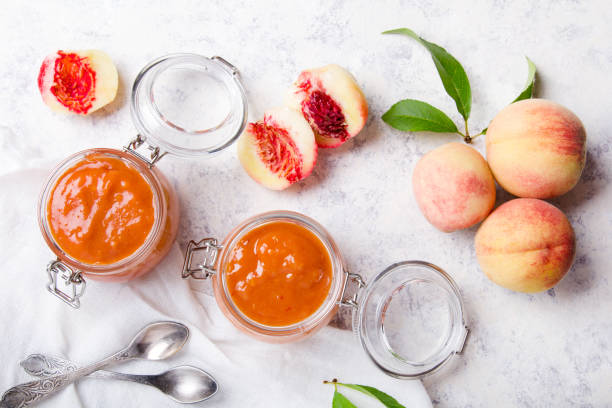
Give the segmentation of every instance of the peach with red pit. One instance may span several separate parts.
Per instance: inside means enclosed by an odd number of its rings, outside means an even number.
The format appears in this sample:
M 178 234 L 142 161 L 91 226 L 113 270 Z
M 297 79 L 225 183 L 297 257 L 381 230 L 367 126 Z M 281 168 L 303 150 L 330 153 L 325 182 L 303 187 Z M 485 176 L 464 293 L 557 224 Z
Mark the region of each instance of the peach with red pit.
M 305 178 L 311 173 L 317 158 L 317 147 L 314 135 L 308 123 L 298 111 L 285 107 L 271 110 L 265 113 L 263 120 L 249 124 L 238 140 L 237 146 L 239 159 L 243 167 L 252 178 L 266 187 L 275 190 L 281 190 Z
M 106 53 L 96 50 L 84 50 L 82 51 L 58 51 L 47 56 L 44 60 L 39 71 L 38 85 L 43 101 L 54 111 L 87 115 L 101 108 L 114 100 L 118 86 L 118 74 L 115 66 L 110 58 Z
M 351 74 L 343 68 L 335 64 L 331 64 L 326 66 L 302 71 L 288 93 L 286 100 L 286 105 L 301 112 L 312 128 L 314 132 L 318 146 L 324 148 L 337 147 L 356 135 L 364 128 L 368 115 L 368 106 L 362 91 Z

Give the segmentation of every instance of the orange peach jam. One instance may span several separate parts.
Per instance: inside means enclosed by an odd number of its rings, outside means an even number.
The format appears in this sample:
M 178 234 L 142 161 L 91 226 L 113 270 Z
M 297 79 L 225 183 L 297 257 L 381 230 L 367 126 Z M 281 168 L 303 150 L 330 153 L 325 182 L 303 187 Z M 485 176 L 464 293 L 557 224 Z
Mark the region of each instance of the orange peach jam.
M 51 193 L 47 208 L 47 219 L 53 237 L 61 249 L 71 257 L 83 263 L 104 265 L 115 263 L 129 256 L 142 246 L 154 224 L 155 214 L 152 188 L 138 171 L 120 159 L 101 155 L 92 154 L 87 156 L 62 174 L 58 179 Z
M 231 299 L 244 315 L 261 324 L 268 326 L 288 326 L 304 320 L 316 312 L 328 295 L 332 279 L 332 267 L 330 255 L 321 240 L 307 229 L 294 223 L 278 221 L 263 225 L 246 233 L 232 249 L 225 271 L 227 285 Z

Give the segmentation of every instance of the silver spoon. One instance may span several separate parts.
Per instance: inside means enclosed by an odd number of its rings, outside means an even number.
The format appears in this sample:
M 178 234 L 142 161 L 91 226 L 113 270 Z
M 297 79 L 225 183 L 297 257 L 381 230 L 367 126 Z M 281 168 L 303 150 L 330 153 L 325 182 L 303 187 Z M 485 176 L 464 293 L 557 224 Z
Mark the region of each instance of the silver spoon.
M 104 371 L 97 371 L 87 376 L 88 378 L 111 379 L 134 382 L 155 387 L 179 403 L 193 403 L 203 401 L 213 396 L 218 391 L 218 385 L 213 377 L 201 369 L 189 366 L 180 366 L 156 375 L 136 375 Z M 19 363 L 30 376 L 45 377 L 78 370 L 77 365 L 69 360 L 34 353 Z
M 161 360 L 170 357 L 180 350 L 186 342 L 189 335 L 188 328 L 180 323 L 172 322 L 159 322 L 148 325 L 137 334 L 126 348 L 100 361 L 74 371 L 33 381 L 15 386 L 6 391 L 0 401 L 0 408 L 19 408 L 28 406 L 47 398 L 54 393 L 77 380 L 94 372 L 113 364 L 128 360 L 135 359 Z

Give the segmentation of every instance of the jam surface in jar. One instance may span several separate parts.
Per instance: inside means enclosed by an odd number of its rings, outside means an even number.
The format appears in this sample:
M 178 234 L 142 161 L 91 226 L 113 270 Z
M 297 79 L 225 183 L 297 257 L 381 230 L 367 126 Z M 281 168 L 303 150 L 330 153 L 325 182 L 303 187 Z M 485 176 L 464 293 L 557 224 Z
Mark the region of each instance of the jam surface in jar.
M 330 256 L 323 242 L 309 230 L 299 225 L 289 222 L 278 221 L 262 225 L 248 232 L 237 242 L 229 256 L 225 272 L 227 287 L 232 300 L 244 315 L 260 324 L 278 327 L 291 325 L 304 320 L 316 312 L 325 300 L 330 290 L 332 279 L 332 265 Z
M 51 234 L 61 249 L 72 258 L 87 264 L 108 265 L 126 258 L 135 252 L 146 240 L 153 226 L 155 218 L 155 208 L 152 188 L 138 170 L 120 159 L 103 155 L 92 154 L 87 156 L 60 175 L 51 192 L 47 207 L 47 219 Z

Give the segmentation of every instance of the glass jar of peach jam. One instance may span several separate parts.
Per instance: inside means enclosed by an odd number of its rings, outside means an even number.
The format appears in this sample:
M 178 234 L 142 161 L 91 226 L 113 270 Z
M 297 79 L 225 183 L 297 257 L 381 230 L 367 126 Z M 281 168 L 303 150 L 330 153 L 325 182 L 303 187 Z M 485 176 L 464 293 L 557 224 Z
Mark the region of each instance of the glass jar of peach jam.
M 287 211 L 275 211 L 262 214 L 247 220 L 232 230 L 222 242 L 208 238 L 197 242 L 191 241 L 188 246 L 182 276 L 186 278 L 204 279 L 211 277 L 216 300 L 222 311 L 233 324 L 243 331 L 261 340 L 272 342 L 288 342 L 298 340 L 312 334 L 330 321 L 338 307 L 338 302 L 343 293 L 347 277 L 340 252 L 332 238 L 322 226 L 315 221 L 301 214 Z M 296 226 L 311 235 L 311 241 L 319 243 L 320 257 L 328 259 L 329 283 L 324 294 L 311 309 L 311 313 L 303 319 L 285 324 L 271 324 L 258 321 L 249 313 L 239 306 L 232 295 L 232 289 L 229 284 L 230 267 L 236 257 L 239 244 L 244 242 L 243 238 L 256 230 L 271 225 L 285 225 Z M 292 248 L 282 256 L 291 256 L 300 248 Z M 261 251 L 270 243 L 263 243 L 256 248 Z M 284 281 L 291 282 L 291 277 L 281 276 Z M 305 301 L 306 297 L 295 298 L 296 302 Z M 297 268 L 282 268 L 289 272 Z M 285 289 L 290 288 L 291 283 L 287 283 Z M 283 296 L 283 292 L 278 292 L 276 296 Z M 265 273 L 274 273 L 277 271 L 265 271 Z M 261 273 L 254 269 L 253 274 Z M 261 283 L 270 285 L 270 281 Z M 281 310 L 279 316 L 285 311 Z M 306 268 L 301 269 L 304 273 Z
M 179 218 L 179 209 L 177 197 L 169 182 L 157 168 L 151 167 L 130 153 L 114 149 L 87 149 L 69 157 L 56 167 L 44 187 L 39 201 L 38 212 L 39 224 L 44 240 L 58 258 L 47 266 L 51 279 L 50 291 L 77 306 L 85 284 L 84 277 L 104 281 L 125 281 L 143 275 L 159 262 L 168 251 L 176 235 Z M 116 200 L 106 209 L 96 209 L 104 195 L 121 195 L 121 200 L 132 199 L 136 193 L 128 189 L 118 192 L 119 185 L 126 183 L 122 179 L 130 176 L 126 171 L 133 171 L 140 179 L 150 214 L 125 214 L 129 209 L 125 206 L 117 212 L 112 207 L 121 204 Z M 102 173 L 114 172 L 118 177 L 117 181 L 101 177 L 93 180 L 93 189 L 109 188 L 114 190 L 93 197 L 91 190 L 84 185 L 86 178 L 91 178 L 92 174 L 84 172 L 74 175 L 83 167 L 104 166 L 110 163 L 116 166 Z M 125 230 L 138 219 L 150 218 L 138 235 Z M 138 241 L 136 248 L 128 247 L 111 259 L 106 259 L 111 247 L 125 246 L 134 240 Z M 71 284 L 71 294 L 58 289 L 59 279 Z M 131 217 L 120 226 L 122 218 Z M 105 230 L 114 230 L 113 237 Z M 64 275 L 63 279 L 58 278 L 58 274 Z M 107 186 L 97 186 L 104 182 Z M 125 166 L 121 171 L 118 166 Z
M 47 267 L 49 278 L 48 290 L 77 309 L 85 289 L 86 278 L 104 281 L 126 281 L 145 274 L 158 264 L 168 251 L 175 238 L 179 221 L 178 199 L 171 185 L 155 164 L 166 155 L 200 158 L 215 154 L 229 147 L 243 131 L 247 118 L 247 100 L 237 69 L 220 57 L 209 58 L 193 54 L 172 54 L 158 59 L 145 66 L 134 81 L 131 97 L 132 118 L 139 133 L 123 150 L 100 148 L 86 150 L 68 157 L 53 170 L 42 191 L 38 207 L 38 219 L 43 238 L 56 257 Z
M 212 237 L 189 242 L 182 271 L 182 278 L 205 279 L 211 278 L 216 301 L 224 315 L 239 329 L 259 340 L 276 343 L 293 342 L 312 335 L 329 323 L 339 307 L 352 308 L 353 327 L 366 353 L 376 365 L 386 373 L 397 378 L 415 379 L 432 373 L 462 352 L 468 333 L 463 305 L 458 287 L 450 276 L 439 267 L 422 261 L 406 261 L 391 265 L 367 283 L 361 275 L 349 272 L 336 243 L 324 227 L 309 217 L 291 211 L 273 211 L 250 218 L 236 227 L 220 242 Z M 320 285 L 329 272 L 329 285 Z M 322 286 L 325 290 L 322 297 L 310 296 L 320 292 Z

